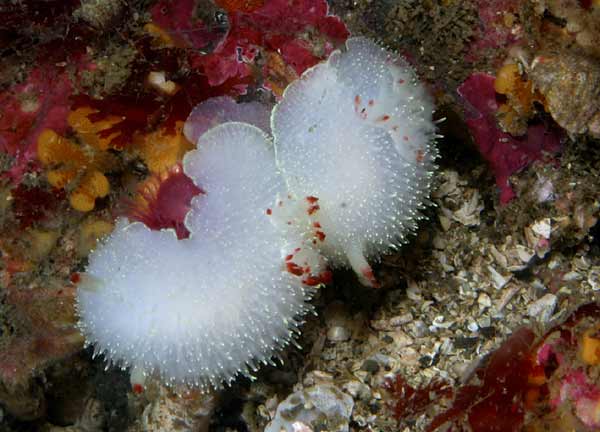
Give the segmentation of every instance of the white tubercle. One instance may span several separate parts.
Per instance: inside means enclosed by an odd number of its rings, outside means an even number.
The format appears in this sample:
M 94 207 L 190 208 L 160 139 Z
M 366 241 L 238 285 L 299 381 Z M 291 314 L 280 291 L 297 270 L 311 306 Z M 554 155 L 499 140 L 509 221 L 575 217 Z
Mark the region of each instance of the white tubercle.
M 434 144 L 435 126 L 432 120 L 433 102 L 407 62 L 364 38 L 348 39 L 346 50 L 333 52 L 328 61 L 306 71 L 299 80 L 289 85 L 271 117 L 277 160 L 291 194 L 297 197 L 311 197 L 318 200 L 317 208 L 310 215 L 311 220 L 319 225 L 326 237 L 320 246 L 327 258 L 336 266 L 352 266 L 364 284 L 376 285 L 372 271 L 367 261 L 405 242 L 407 235 L 415 230 L 422 209 L 427 202 L 437 152 Z
M 267 136 L 257 127 L 241 123 L 225 123 L 206 132 L 198 142 L 198 149 L 190 152 L 184 158 L 184 171 L 205 193 L 194 198 L 185 224 L 191 233 L 190 238 L 178 241 L 173 231 L 152 231 L 142 224 L 120 219 L 112 235 L 91 254 L 86 274 L 78 291 L 77 306 L 80 319 L 79 326 L 89 343 L 110 362 L 133 369 L 136 383 L 147 374 L 158 374 L 169 384 L 193 384 L 203 389 L 216 388 L 232 381 L 238 374 L 249 375 L 259 364 L 268 362 L 291 339 L 299 324 L 299 318 L 311 308 L 308 304 L 314 286 L 325 269 L 325 262 L 316 251 L 312 241 L 312 233 L 304 229 L 282 230 L 279 222 L 271 216 L 276 196 L 287 196 L 284 183 L 276 168 L 271 144 Z

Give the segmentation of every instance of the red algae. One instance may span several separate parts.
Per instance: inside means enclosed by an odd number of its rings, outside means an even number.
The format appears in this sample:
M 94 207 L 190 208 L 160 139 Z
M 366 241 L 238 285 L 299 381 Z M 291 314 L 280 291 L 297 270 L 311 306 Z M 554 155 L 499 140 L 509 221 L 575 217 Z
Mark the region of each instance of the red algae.
M 434 381 L 427 385 L 417 389 L 409 385 L 402 376 L 398 375 L 394 379 L 390 379 L 385 382 L 384 386 L 391 394 L 394 400 L 393 410 L 396 418 L 400 419 L 405 418 L 424 411 L 435 399 L 452 397 L 453 392 L 452 388 L 449 384 L 442 381 Z
M 400 375 L 384 384 L 393 399 L 392 407 L 395 416 L 408 422 L 444 404 L 451 406 L 433 419 L 426 430 L 433 431 L 449 426 L 463 431 L 467 423 L 472 432 L 507 432 L 518 431 L 527 426 L 535 425 L 545 421 L 559 428 L 564 424 L 554 418 L 554 413 L 572 410 L 574 418 L 588 427 L 596 427 L 600 425 L 595 408 L 600 402 L 600 389 L 593 377 L 595 372 L 588 367 L 578 366 L 577 360 L 583 333 L 580 323 L 586 323 L 583 328 L 593 328 L 600 313 L 600 304 L 592 303 L 580 306 L 562 323 L 550 329 L 539 339 L 530 328 L 517 329 L 477 370 L 466 385 L 455 388 L 442 381 L 434 381 L 425 387 L 413 388 Z M 525 424 L 526 412 L 530 420 Z
M 65 199 L 66 196 L 63 190 L 56 190 L 50 191 L 37 187 L 29 187 L 21 184 L 11 191 L 11 195 L 13 200 L 12 206 L 14 214 L 19 223 L 20 229 L 25 229 L 32 226 L 35 223 L 43 220 L 57 208 L 58 204 Z
M 426 430 L 434 431 L 445 425 L 451 424 L 458 427 L 466 421 L 473 432 L 501 432 L 518 431 L 524 420 L 524 402 L 527 390 L 531 388 L 528 377 L 532 369 L 531 352 L 535 338 L 534 332 L 526 328 L 520 328 L 494 352 L 484 366 L 481 367 L 475 372 L 479 384 L 467 384 L 456 389 L 442 381 L 434 381 L 428 385 L 420 388 L 412 388 L 401 376 L 386 383 L 386 388 L 392 393 L 394 413 L 398 419 L 416 418 L 435 406 L 440 406 L 443 399 L 447 403 L 452 398 L 450 408 L 435 417 Z
M 0 151 L 16 158 L 13 167 L 7 174 L 13 181 L 18 182 L 25 172 L 29 169 L 28 164 L 35 159 L 38 138 L 44 129 L 52 129 L 59 133 L 65 132 L 67 125 L 67 117 L 69 110 L 69 100 L 72 90 L 72 86 L 67 72 L 50 65 L 41 65 L 32 71 L 25 82 L 7 90 L 0 94 L 0 104 L 3 108 L 3 114 L 0 118 Z
M 216 4 L 218 5 L 230 13 L 235 12 L 242 12 L 247 13 L 252 12 L 264 5 L 264 0 L 216 0 Z
M 197 4 L 196 0 L 160 0 L 153 5 L 150 10 L 153 22 L 168 33 L 170 37 L 174 39 L 176 46 L 183 47 L 189 46 L 198 49 L 202 48 L 207 45 L 209 41 L 215 38 L 215 35 L 209 32 L 202 21 L 193 19 L 194 14 Z
M 505 204 L 513 199 L 515 195 L 509 183 L 509 176 L 525 168 L 534 161 L 544 159 L 547 154 L 553 154 L 559 152 L 562 147 L 562 134 L 542 124 L 533 124 L 528 127 L 526 136 L 515 137 L 500 130 L 495 116 L 499 106 L 494 88 L 495 76 L 483 73 L 473 73 L 458 89 L 459 95 L 463 98 L 466 114 L 466 122 L 473 136 L 476 145 L 482 155 L 490 165 L 495 176 L 497 186 L 500 191 L 500 203 Z
M 466 56 L 466 60 L 472 62 L 476 62 L 480 60 L 486 60 L 492 55 L 489 53 L 502 53 L 502 49 L 516 43 L 521 39 L 522 35 L 518 27 L 509 26 L 506 21 L 508 16 L 518 16 L 519 10 L 522 4 L 521 0 L 476 0 L 475 2 L 477 7 L 480 23 L 478 31 L 470 44 L 468 52 Z M 497 62 L 498 58 L 493 59 Z
M 225 39 L 220 43 L 213 52 L 199 59 L 204 68 L 211 85 L 218 85 L 230 78 L 246 78 L 253 74 L 251 66 L 259 50 L 263 49 L 267 51 L 280 53 L 284 61 L 299 74 L 324 58 L 338 45 L 345 41 L 349 33 L 342 21 L 337 17 L 328 14 L 328 6 L 325 0 L 295 0 L 291 2 L 284 0 L 272 0 L 257 8 L 241 8 L 234 6 L 229 13 L 230 27 Z M 309 28 L 316 30 L 325 49 L 321 52 L 316 50 L 316 43 L 300 35 Z
M 532 367 L 530 352 L 536 336 L 530 329 L 522 328 L 513 333 L 509 339 L 503 343 L 499 349 L 492 353 L 486 366 L 478 370 L 476 374 L 481 381 L 481 385 L 467 385 L 458 389 L 453 404 L 449 410 L 435 417 L 427 430 L 432 431 L 450 421 L 456 421 L 466 415 L 469 424 L 474 432 L 508 431 L 518 431 L 524 419 L 523 401 L 529 385 L 527 379 Z
M 190 234 L 183 222 L 190 208 L 192 197 L 205 192 L 194 184 L 192 180 L 184 174 L 181 165 L 177 164 L 166 172 L 151 177 L 140 185 L 137 197 L 126 204 L 126 216 L 141 222 L 153 230 L 174 229 L 179 239 L 187 238 Z

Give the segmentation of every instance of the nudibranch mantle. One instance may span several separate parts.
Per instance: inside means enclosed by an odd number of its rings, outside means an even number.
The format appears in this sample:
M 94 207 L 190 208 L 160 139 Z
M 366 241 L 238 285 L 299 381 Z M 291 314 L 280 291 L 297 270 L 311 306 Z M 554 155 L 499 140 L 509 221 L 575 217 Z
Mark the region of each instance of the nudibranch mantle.
M 287 87 L 282 99 L 272 112 L 271 123 L 278 162 L 290 192 L 296 196 L 313 196 L 319 199 L 319 212 L 317 220 L 327 237 L 320 249 L 333 265 L 343 266 L 350 265 L 366 285 L 377 284 L 367 259 L 375 258 L 405 242 L 407 235 L 415 230 L 423 208 L 427 203 L 437 155 L 434 143 L 433 101 L 406 61 L 364 38 L 350 38 L 345 51 L 335 51 L 326 62 L 316 65 Z
M 308 304 L 315 284 L 325 270 L 325 262 L 313 248 L 312 235 L 299 229 L 282 230 L 267 210 L 276 205 L 276 197 L 286 195 L 284 182 L 276 169 L 271 142 L 261 129 L 243 123 L 227 123 L 209 130 L 201 138 L 201 149 L 188 152 L 183 161 L 184 171 L 205 193 L 195 197 L 185 222 L 191 234 L 188 239 L 177 240 L 173 230 L 153 231 L 141 223 L 120 219 L 112 235 L 90 255 L 88 267 L 79 287 L 77 302 L 80 329 L 88 341 L 112 363 L 148 374 L 158 374 L 166 383 L 195 385 L 203 389 L 217 388 L 232 381 L 239 374 L 249 375 L 261 363 L 272 362 L 271 358 L 291 340 L 301 317 L 312 307 Z M 299 272 L 288 272 L 289 265 L 299 268 Z

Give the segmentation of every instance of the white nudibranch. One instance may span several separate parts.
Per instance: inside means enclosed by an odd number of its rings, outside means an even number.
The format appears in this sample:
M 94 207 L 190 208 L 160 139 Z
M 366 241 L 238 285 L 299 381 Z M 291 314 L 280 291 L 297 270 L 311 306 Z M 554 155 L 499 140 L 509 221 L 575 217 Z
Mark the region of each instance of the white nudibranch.
M 318 197 L 319 211 L 315 216 L 326 237 L 320 248 L 334 266 L 351 266 L 364 284 L 376 285 L 368 258 L 375 258 L 405 242 L 408 234 L 415 230 L 423 207 L 427 202 L 438 150 L 434 147 L 435 125 L 432 120 L 433 102 L 409 65 L 405 61 L 364 38 L 348 39 L 346 51 L 333 52 L 328 60 L 306 71 L 300 79 L 289 85 L 272 115 L 271 125 L 275 139 L 277 160 L 292 195 Z
M 309 239 L 291 230 L 282 235 L 280 229 L 266 213 L 275 203 L 275 197 L 285 192 L 284 183 L 276 169 L 271 144 L 265 134 L 256 127 L 241 123 L 226 123 L 210 130 L 201 137 L 201 149 L 189 152 L 184 159 L 184 171 L 205 193 L 194 198 L 185 223 L 192 234 L 188 239 L 178 240 L 172 230 L 152 231 L 139 222 L 131 223 L 125 219 L 120 220 L 111 236 L 90 257 L 85 279 L 78 289 L 77 306 L 81 329 L 87 340 L 112 363 L 160 375 L 165 382 L 173 384 L 186 383 L 207 389 L 231 382 L 239 372 L 247 375 L 261 363 L 271 362 L 271 357 L 290 341 L 299 324 L 299 318 L 310 309 L 309 301 L 313 288 L 310 278 L 319 278 L 326 265 Z M 286 258 L 291 255 L 290 261 L 303 270 L 298 274 L 286 271 Z
M 327 62 L 315 66 L 290 85 L 271 115 L 272 142 L 265 114 L 259 104 L 238 104 L 226 98 L 209 100 L 194 109 L 183 131 L 197 143 L 197 148 L 186 155 L 183 162 L 184 171 L 204 193 L 193 198 L 185 223 L 191 237 L 179 241 L 172 230 L 152 231 L 141 223 L 120 218 L 113 233 L 90 254 L 88 267 L 78 289 L 77 306 L 79 326 L 87 341 L 111 363 L 132 369 L 132 379 L 139 382 L 148 374 L 160 376 L 167 384 L 188 384 L 209 390 L 229 383 L 239 375 L 250 375 L 260 363 L 267 363 L 294 338 L 315 286 L 329 282 L 328 265 L 350 265 L 366 284 L 376 284 L 368 261 L 403 242 L 414 229 L 428 195 L 436 153 L 433 141 L 432 102 L 408 65 L 364 38 L 349 39 L 346 51 L 335 51 Z

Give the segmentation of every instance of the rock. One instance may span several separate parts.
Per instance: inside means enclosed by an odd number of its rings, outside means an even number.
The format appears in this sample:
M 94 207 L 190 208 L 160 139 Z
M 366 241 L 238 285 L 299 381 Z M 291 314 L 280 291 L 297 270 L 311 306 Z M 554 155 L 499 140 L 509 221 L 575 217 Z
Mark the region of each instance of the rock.
M 361 369 L 370 373 L 374 374 L 378 372 L 380 367 L 377 361 L 373 359 L 368 359 L 363 362 Z
M 486 293 L 480 293 L 477 300 L 477 301 L 481 309 L 491 307 L 492 304 L 490 296 Z
M 154 399 L 144 408 L 141 421 L 142 430 L 145 432 L 204 432 L 208 431 L 209 421 L 216 402 L 214 395 L 210 393 L 202 393 L 196 390 L 190 390 L 188 393 L 180 395 L 174 393 L 169 389 L 161 385 L 158 389 Z
M 529 316 L 536 319 L 541 323 L 547 323 L 551 318 L 556 306 L 557 302 L 557 298 L 555 294 L 548 293 L 537 300 L 531 303 L 528 308 L 527 312 Z
M 349 421 L 354 405 L 352 397 L 344 393 L 334 385 L 328 384 L 320 384 L 293 393 L 279 404 L 274 418 L 266 428 L 264 432 L 311 432 L 315 430 L 326 430 L 330 432 L 349 432 Z
M 369 386 L 363 383 L 358 380 L 352 380 L 347 382 L 342 386 L 343 390 L 352 396 L 353 398 L 365 401 L 368 401 L 371 397 L 371 390 Z
M 328 329 L 327 334 L 327 339 L 333 342 L 337 342 L 346 341 L 350 339 L 351 334 L 349 329 L 343 326 L 333 326 Z

